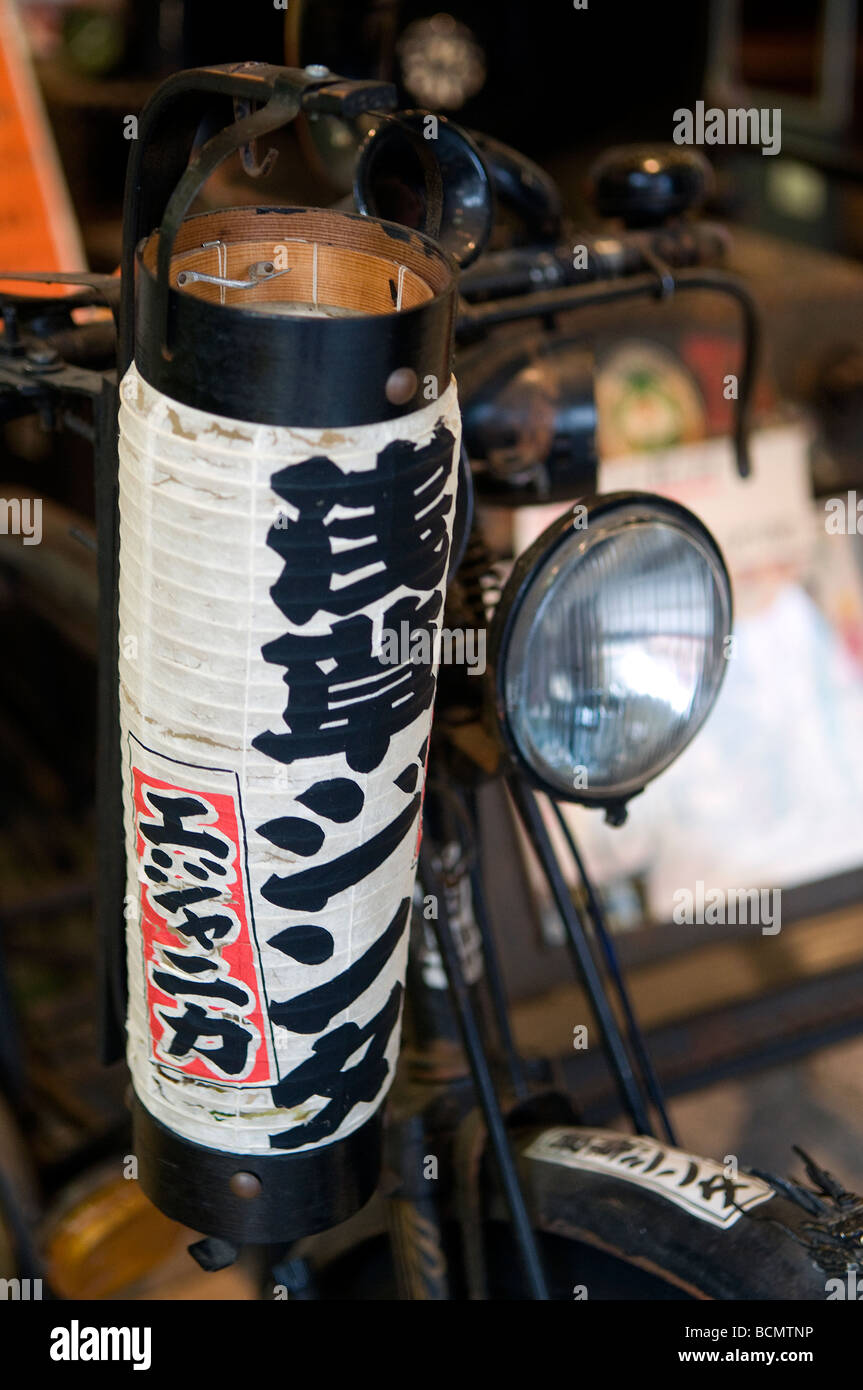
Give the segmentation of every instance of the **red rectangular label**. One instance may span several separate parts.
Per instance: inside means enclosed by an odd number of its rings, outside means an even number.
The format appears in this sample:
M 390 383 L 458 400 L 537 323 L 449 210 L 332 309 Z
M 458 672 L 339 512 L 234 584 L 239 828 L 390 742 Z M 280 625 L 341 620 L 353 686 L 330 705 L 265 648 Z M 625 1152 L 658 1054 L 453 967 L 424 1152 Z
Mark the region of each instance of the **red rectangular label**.
M 195 790 L 164 781 L 133 766 L 136 845 L 141 881 L 141 923 L 153 1062 L 192 1077 L 228 1084 L 266 1086 L 276 1081 L 257 945 L 254 939 L 245 878 L 244 847 L 234 794 Z

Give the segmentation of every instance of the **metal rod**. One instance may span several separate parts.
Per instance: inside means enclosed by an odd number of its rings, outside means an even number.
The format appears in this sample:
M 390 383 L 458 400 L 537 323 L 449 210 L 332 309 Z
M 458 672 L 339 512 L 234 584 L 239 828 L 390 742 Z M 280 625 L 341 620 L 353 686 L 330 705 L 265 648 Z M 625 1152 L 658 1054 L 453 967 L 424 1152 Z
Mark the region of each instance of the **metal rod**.
M 472 340 L 491 327 L 532 317 L 552 315 L 579 308 L 590 307 L 642 297 L 656 298 L 661 286 L 656 274 L 630 277 L 619 282 L 603 282 L 598 285 L 566 287 L 523 297 L 513 297 L 480 305 L 462 305 L 457 323 L 457 339 Z M 758 309 L 748 290 L 732 276 L 719 271 L 682 270 L 673 275 L 674 291 L 699 290 L 720 293 L 735 300 L 741 314 L 743 342 L 743 362 L 740 374 L 734 432 L 736 462 L 740 476 L 747 477 L 751 470 L 748 449 L 749 416 L 757 365 L 759 345 Z
M 517 776 L 507 779 L 510 793 L 548 881 L 559 912 L 572 958 L 590 1000 L 610 1066 L 616 1081 L 621 1100 L 638 1133 L 651 1135 L 653 1131 L 648 1107 L 592 953 L 585 929 L 560 869 L 534 794 Z
M 519 1181 L 480 1030 L 450 928 L 445 899 L 436 870 L 426 849 L 421 851 L 421 873 L 424 884 L 435 883 L 438 888 L 438 915 L 434 922 L 434 928 L 479 1101 L 485 1120 L 491 1146 L 510 1215 L 517 1247 L 533 1300 L 548 1301 L 550 1297 L 538 1248 Z
M 244 280 L 215 275 L 195 270 L 184 270 L 177 274 L 177 285 L 183 287 L 188 283 L 199 282 L 217 285 L 223 288 L 231 288 L 242 289 L 254 287 L 289 273 L 291 268 L 276 271 L 271 262 L 259 262 L 249 267 L 248 278 Z
M 483 978 L 478 984 L 484 985 L 494 1018 L 498 1040 L 516 1097 L 520 1100 L 527 1098 L 529 1092 L 523 1063 L 518 1054 L 511 1027 L 506 993 L 497 947 L 490 923 L 478 850 L 478 821 L 476 797 L 472 791 L 460 794 L 448 788 L 449 800 L 457 809 L 471 844 L 466 856 L 470 881 L 471 908 L 481 941 L 483 962 Z
M 630 998 L 612 936 L 608 928 L 604 907 L 586 868 L 572 831 L 559 804 L 551 799 L 551 805 L 584 887 L 589 911 L 626 1024 L 629 1042 L 640 1069 L 644 1084 L 658 1114 L 667 1139 L 671 1144 L 678 1144 L 667 1110 L 664 1094 Z
M 496 944 L 494 940 L 488 915 L 480 867 L 475 864 L 470 873 L 472 906 L 482 943 L 486 982 L 501 1046 L 515 1095 L 520 1100 L 525 1099 L 529 1093 L 522 1060 L 518 1054 L 511 1026 L 505 988 Z
M 117 661 L 119 637 L 118 603 L 119 541 L 117 438 L 118 391 L 114 376 L 106 375 L 101 394 L 93 401 L 93 419 L 96 441 L 94 456 L 97 539 L 97 567 L 99 594 L 98 630 L 97 715 L 99 750 L 97 765 L 97 929 L 100 942 L 100 1038 L 103 1063 L 109 1064 L 124 1055 L 126 994 L 124 904 L 126 886 Z

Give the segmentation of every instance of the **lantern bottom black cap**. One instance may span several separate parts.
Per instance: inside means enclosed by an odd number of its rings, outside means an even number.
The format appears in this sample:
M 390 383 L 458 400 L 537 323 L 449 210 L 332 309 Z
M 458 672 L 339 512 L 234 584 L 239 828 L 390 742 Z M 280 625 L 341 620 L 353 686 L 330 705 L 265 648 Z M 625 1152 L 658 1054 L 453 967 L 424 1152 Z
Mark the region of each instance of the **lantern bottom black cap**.
M 144 1192 L 164 1214 L 197 1232 L 238 1244 L 287 1242 L 305 1237 L 345 1221 L 367 1202 L 377 1186 L 381 1164 L 381 1118 L 378 1112 L 346 1138 L 299 1153 L 241 1154 L 214 1149 L 185 1139 L 156 1120 L 134 1095 L 132 1103 L 134 1149 L 138 1162 L 138 1177 Z M 239 1195 L 232 1186 L 237 1187 L 255 1195 Z

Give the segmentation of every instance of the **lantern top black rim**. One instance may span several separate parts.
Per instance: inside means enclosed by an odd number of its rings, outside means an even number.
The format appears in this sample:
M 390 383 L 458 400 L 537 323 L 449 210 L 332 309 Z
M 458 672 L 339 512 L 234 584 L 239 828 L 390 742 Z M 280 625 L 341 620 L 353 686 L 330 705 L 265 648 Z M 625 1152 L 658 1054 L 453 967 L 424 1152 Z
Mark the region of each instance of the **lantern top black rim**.
M 368 424 L 394 419 L 421 409 L 445 392 L 451 378 L 458 266 L 440 247 L 422 234 L 380 220 L 332 210 L 282 207 L 243 207 L 215 211 L 186 218 L 178 231 L 166 301 L 157 283 L 158 231 L 138 244 L 135 365 L 148 384 L 172 399 L 208 412 L 255 423 L 322 428 Z M 213 245 L 239 249 L 246 264 L 271 262 L 274 245 L 297 250 L 296 285 L 309 285 L 311 246 L 316 286 L 320 267 L 326 267 L 339 294 L 361 307 L 346 316 L 324 317 L 267 309 L 276 300 L 268 286 L 234 290 L 204 281 L 189 288 L 176 286 L 176 271 Z M 221 278 L 236 278 L 236 266 L 221 274 Z

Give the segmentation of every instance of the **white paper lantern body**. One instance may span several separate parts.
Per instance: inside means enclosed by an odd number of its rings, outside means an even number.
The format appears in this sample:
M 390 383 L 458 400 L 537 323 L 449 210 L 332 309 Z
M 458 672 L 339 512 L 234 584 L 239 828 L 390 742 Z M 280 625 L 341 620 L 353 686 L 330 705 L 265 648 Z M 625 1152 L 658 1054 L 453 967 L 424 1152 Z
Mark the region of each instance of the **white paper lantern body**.
M 188 1141 L 241 1154 L 303 1151 L 333 1142 L 356 1130 L 382 1104 L 395 1064 L 434 675 L 430 668 L 383 660 L 385 634 L 439 630 L 454 504 L 460 425 L 454 384 L 420 411 L 385 423 L 333 430 L 260 425 L 213 415 L 173 401 L 147 384 L 133 365 L 120 387 L 120 695 L 128 881 L 129 1059 L 136 1094 L 152 1117 Z

